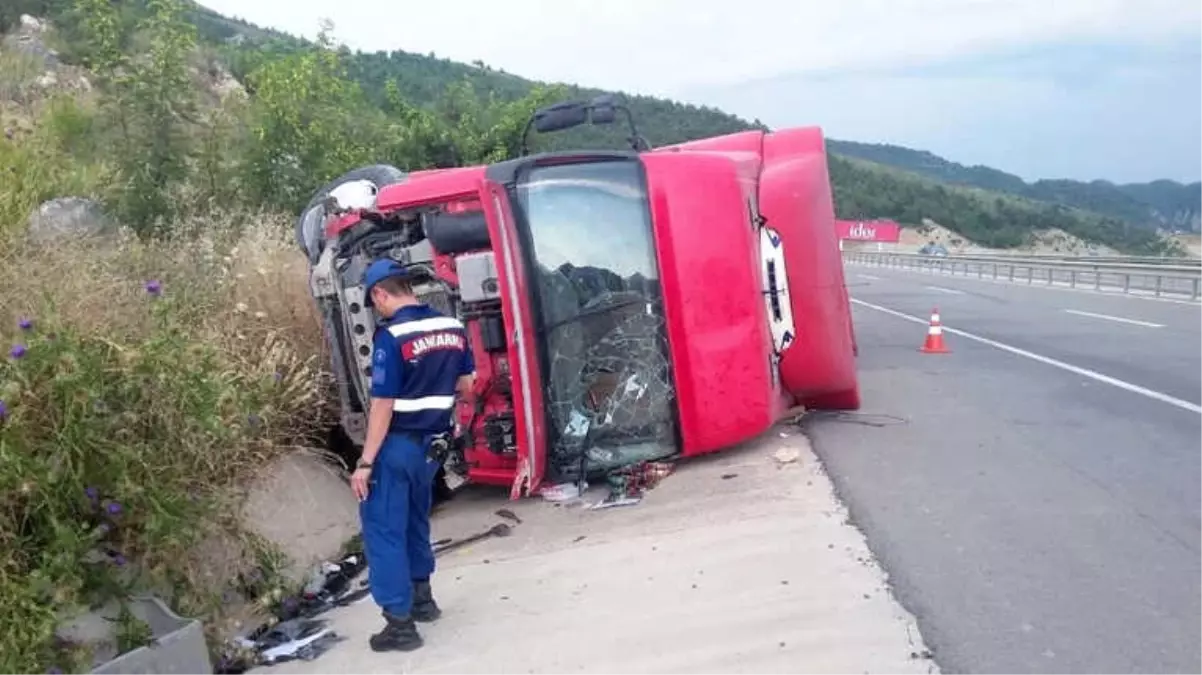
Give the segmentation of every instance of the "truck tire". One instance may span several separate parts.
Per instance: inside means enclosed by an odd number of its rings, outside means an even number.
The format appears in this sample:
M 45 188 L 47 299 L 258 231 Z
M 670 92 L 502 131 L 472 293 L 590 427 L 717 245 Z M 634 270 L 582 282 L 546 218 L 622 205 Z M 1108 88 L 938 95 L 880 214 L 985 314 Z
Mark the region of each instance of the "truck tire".
M 377 190 L 388 185 L 399 183 L 405 180 L 407 174 L 394 166 L 381 164 L 361 167 L 355 169 L 330 182 L 314 193 L 306 207 L 302 210 L 295 227 L 295 237 L 300 248 L 313 263 L 319 258 L 323 245 L 321 229 L 325 221 L 326 214 L 323 202 L 331 192 L 341 185 L 355 181 L 366 181 L 374 185 Z

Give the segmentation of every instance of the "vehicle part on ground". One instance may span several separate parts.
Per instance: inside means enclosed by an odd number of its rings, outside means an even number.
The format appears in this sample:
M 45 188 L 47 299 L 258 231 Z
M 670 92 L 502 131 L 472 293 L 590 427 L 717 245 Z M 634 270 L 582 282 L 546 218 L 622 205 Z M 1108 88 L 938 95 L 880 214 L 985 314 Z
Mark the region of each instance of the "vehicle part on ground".
M 486 530 L 458 540 L 452 540 L 440 546 L 434 547 L 434 552 L 435 556 L 493 537 L 501 538 L 511 536 L 513 527 L 505 523 L 499 523 Z
M 364 304 L 361 274 L 374 259 L 392 257 L 419 275 L 418 297 L 465 324 L 478 370 L 473 400 L 459 403 L 447 471 L 473 482 L 510 486 L 512 497 L 536 493 L 543 483 L 583 483 L 586 476 L 646 462 L 713 452 L 755 437 L 795 404 L 817 409 L 858 409 L 854 333 L 838 247 L 823 136 L 818 128 L 744 132 L 651 150 L 624 107 L 610 97 L 555 105 L 537 112 L 527 125 L 543 134 L 587 123 L 608 124 L 626 113 L 632 150 L 526 154 L 498 164 L 408 173 L 384 166 L 359 168 L 318 191 L 298 222 L 298 238 L 311 259 L 310 289 L 326 322 L 346 433 L 358 444 L 363 441 L 375 316 Z

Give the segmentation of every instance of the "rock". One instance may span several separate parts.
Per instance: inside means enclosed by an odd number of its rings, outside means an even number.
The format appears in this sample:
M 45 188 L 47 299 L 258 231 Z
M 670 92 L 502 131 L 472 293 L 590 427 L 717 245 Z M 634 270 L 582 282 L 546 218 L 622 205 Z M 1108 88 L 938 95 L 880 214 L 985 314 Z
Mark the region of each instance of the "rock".
M 54 71 L 47 71 L 37 78 L 35 82 L 37 86 L 43 89 L 48 89 L 52 88 L 58 84 L 58 77 Z
M 78 237 L 89 237 L 107 234 L 113 231 L 112 224 L 97 201 L 91 199 L 78 197 L 63 197 L 44 202 L 30 215 L 28 232 L 31 239 L 40 244 L 65 238 Z
M 243 85 L 229 71 L 224 65 L 214 60 L 209 65 L 206 73 L 207 85 L 220 101 L 233 96 L 244 98 L 247 93 Z
M 313 565 L 336 557 L 346 542 L 359 532 L 358 503 L 340 472 L 312 451 L 298 451 L 281 457 L 267 465 L 250 487 L 242 512 L 242 522 L 246 528 L 274 544 L 289 558 L 290 566 L 283 572 L 293 581 L 302 581 Z
M 781 448 L 773 454 L 774 459 L 781 465 L 796 463 L 800 457 L 800 452 L 795 448 Z
M 20 53 L 24 54 L 37 60 L 47 67 L 54 67 L 58 65 L 59 61 L 57 52 L 46 45 L 44 35 L 49 27 L 48 23 L 26 14 L 21 16 L 17 30 L 4 38 L 4 45 Z
M 247 93 L 242 84 L 231 76 L 225 79 L 215 81 L 212 86 L 214 91 L 221 100 L 231 97 L 245 98 Z

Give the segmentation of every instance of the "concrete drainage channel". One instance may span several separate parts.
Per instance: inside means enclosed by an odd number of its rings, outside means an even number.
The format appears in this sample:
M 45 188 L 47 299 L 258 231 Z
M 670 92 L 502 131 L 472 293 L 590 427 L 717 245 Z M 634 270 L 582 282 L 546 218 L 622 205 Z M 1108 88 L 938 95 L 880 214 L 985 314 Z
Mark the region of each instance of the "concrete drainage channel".
M 63 628 L 63 637 L 91 645 L 94 650 L 94 658 L 102 663 L 89 672 L 100 674 L 148 674 L 209 673 L 213 672 L 203 627 L 199 620 L 180 618 L 156 597 L 132 598 L 127 604 L 130 616 L 149 628 L 149 645 L 119 654 L 117 630 L 122 618 L 120 609 L 114 605 L 81 616 Z

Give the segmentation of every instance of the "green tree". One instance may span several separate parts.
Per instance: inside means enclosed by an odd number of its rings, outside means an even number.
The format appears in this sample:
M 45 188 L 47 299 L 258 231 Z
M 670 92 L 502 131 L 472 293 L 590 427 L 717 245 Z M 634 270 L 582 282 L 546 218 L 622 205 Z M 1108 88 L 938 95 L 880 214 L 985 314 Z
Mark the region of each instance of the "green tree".
M 172 215 L 171 190 L 188 177 L 194 146 L 189 127 L 196 123 L 197 101 L 190 71 L 190 58 L 196 46 L 195 28 L 183 20 L 181 0 L 147 0 L 148 15 L 138 28 L 147 35 L 148 45 L 146 53 L 130 61 L 129 75 L 120 79 L 123 147 L 117 159 L 124 182 L 119 198 L 120 210 L 127 222 L 143 231 L 152 230 Z
M 264 204 L 291 210 L 299 209 L 318 186 L 355 165 L 369 161 L 372 154 L 373 128 L 379 129 L 380 111 L 367 109 L 359 86 L 345 78 L 343 64 L 329 36 L 332 26 L 328 22 L 323 25 L 317 45 L 310 49 L 294 52 L 259 66 L 249 77 L 255 95 L 251 112 L 249 153 L 247 167 L 249 193 Z

